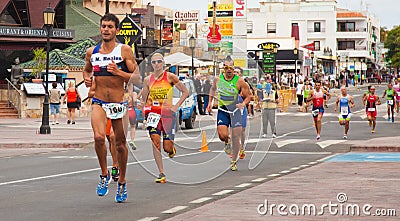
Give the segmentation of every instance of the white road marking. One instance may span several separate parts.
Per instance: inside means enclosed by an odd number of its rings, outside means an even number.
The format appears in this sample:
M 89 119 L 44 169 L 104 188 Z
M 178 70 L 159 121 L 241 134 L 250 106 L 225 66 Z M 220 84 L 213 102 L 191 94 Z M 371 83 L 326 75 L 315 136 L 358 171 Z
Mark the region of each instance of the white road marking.
M 90 172 L 97 171 L 100 169 L 98 168 L 94 168 L 92 169 L 82 170 L 78 171 L 63 173 L 45 176 L 29 178 L 25 179 L 11 181 L 0 183 L 0 186 L 27 182 L 40 180 L 54 178 L 59 177 L 72 175 Z M 126 164 L 128 165 L 133 165 L 143 163 L 150 162 L 154 161 L 154 159 L 151 159 L 147 160 L 139 161 L 128 163 Z M 175 158 L 193 155 L 199 154 L 202 152 L 195 152 L 193 153 L 186 154 L 180 155 L 178 155 L 173 158 Z M 164 157 L 164 159 L 169 159 L 168 157 Z M 108 167 L 111 168 L 111 166 Z
M 214 196 L 221 196 L 234 191 L 235 190 L 222 190 L 222 191 L 212 194 Z
M 284 170 L 279 173 L 283 174 L 290 173 L 292 171 L 286 170 Z
M 212 197 L 205 197 L 201 198 L 194 200 L 188 203 L 195 204 L 199 204 L 207 201 L 212 199 Z
M 157 219 L 160 217 L 146 217 L 144 218 L 137 221 L 152 221 Z
M 162 212 L 160 213 L 166 214 L 170 214 L 175 213 L 179 211 L 187 208 L 189 206 L 177 206 L 175 207 L 170 209 Z
M 289 132 L 279 136 L 277 136 L 277 139 L 285 137 L 289 135 L 298 133 L 306 130 L 312 129 L 316 128 L 313 126 L 311 127 L 305 128 L 295 131 Z M 323 125 L 327 123 L 329 122 L 322 122 L 322 126 Z
M 344 140 L 324 140 L 326 141 L 317 142 L 316 144 L 320 146 L 323 149 L 330 146 L 331 145 L 338 144 L 346 141 Z
M 274 177 L 281 176 L 281 174 L 272 174 L 268 175 L 268 177 Z
M 247 150 L 244 152 L 249 153 L 266 154 L 264 153 L 273 154 L 290 154 L 307 155 L 321 155 L 332 154 L 332 152 L 296 152 L 274 151 L 249 151 Z M 215 150 L 213 151 L 210 152 L 220 153 L 225 152 L 222 150 Z
M 300 169 L 300 167 L 294 167 L 290 169 L 292 171 Z
M 314 165 L 318 163 L 319 162 L 314 161 L 314 162 L 307 163 L 310 165 Z
M 301 165 L 298 167 L 302 168 L 309 167 L 311 165 Z
M 253 184 L 249 183 L 243 183 L 234 187 L 239 188 L 244 188 Z
M 268 179 L 269 178 L 259 178 L 252 180 L 252 182 L 261 182 Z
M 275 143 L 278 147 L 279 148 L 280 148 L 286 145 L 296 143 L 304 142 L 310 139 L 286 139 L 284 140 L 278 141 L 274 141 Z

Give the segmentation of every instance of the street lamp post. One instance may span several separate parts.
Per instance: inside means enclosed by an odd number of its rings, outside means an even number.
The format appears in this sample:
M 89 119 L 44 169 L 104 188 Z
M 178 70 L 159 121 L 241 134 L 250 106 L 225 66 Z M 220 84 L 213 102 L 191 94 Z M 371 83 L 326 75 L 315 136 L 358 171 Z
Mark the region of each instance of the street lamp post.
M 294 53 L 295 61 L 295 65 L 294 80 L 294 84 L 297 85 L 297 65 L 298 53 L 298 49 L 296 48 L 294 48 L 293 53 Z
M 338 70 L 336 74 L 336 76 L 337 74 L 336 79 L 338 79 L 338 88 L 340 88 L 340 85 L 341 81 L 340 83 L 341 78 L 340 80 L 341 65 L 341 60 L 340 60 L 341 58 L 339 54 L 337 57 L 337 63 L 338 61 L 337 66 L 337 68 Z
M 43 13 L 44 17 L 44 24 L 46 28 L 47 32 L 47 36 L 46 63 L 46 70 L 45 91 L 45 96 L 43 106 L 42 120 L 42 124 L 40 128 L 40 134 L 49 134 L 51 133 L 51 129 L 49 125 L 49 100 L 48 87 L 49 65 L 49 60 L 50 38 L 50 32 L 54 23 L 54 21 L 55 11 L 51 8 L 49 3 L 49 5 L 45 10 Z
M 363 66 L 364 60 L 365 59 L 361 58 L 360 63 L 361 66 L 360 71 L 360 76 L 361 80 L 360 78 L 361 84 L 362 86 L 363 84 L 363 79 L 364 81 L 363 76 L 364 76 L 363 71 Z
M 346 55 L 346 65 L 345 80 L 345 84 L 347 88 L 348 86 L 348 63 L 349 59 Z
M 313 62 L 314 58 L 314 54 L 313 50 L 310 54 L 311 60 L 311 71 L 310 76 L 312 77 L 314 71 L 313 70 L 314 65 Z
M 192 64 L 191 64 L 192 78 L 194 75 L 194 50 L 196 46 L 196 38 L 193 36 L 192 35 L 189 39 L 189 48 L 191 49 L 192 55 Z

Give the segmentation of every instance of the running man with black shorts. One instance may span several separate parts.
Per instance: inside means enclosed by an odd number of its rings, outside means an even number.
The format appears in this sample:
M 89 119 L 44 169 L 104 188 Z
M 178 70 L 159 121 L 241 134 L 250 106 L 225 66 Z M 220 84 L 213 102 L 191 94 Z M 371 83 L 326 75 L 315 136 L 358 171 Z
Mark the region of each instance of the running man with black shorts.
M 369 90 L 369 92 L 363 99 L 363 103 L 366 108 L 366 112 L 367 118 L 369 122 L 369 126 L 373 128 L 371 128 L 371 133 L 375 133 L 377 111 L 377 109 L 376 105 L 380 105 L 381 103 L 379 96 L 375 95 L 375 87 L 373 86 L 371 86 Z
M 353 98 L 349 95 L 347 94 L 347 90 L 345 86 L 341 86 L 341 95 L 339 95 L 336 101 L 335 109 L 335 113 L 338 109 L 338 105 L 339 107 L 339 124 L 345 127 L 344 132 L 343 139 L 347 139 L 347 135 L 349 130 L 349 124 L 351 116 L 351 109 L 354 108 L 355 104 Z
M 324 95 L 326 95 L 328 100 L 330 97 L 330 93 L 325 90 L 321 88 L 321 83 L 322 82 L 319 81 L 315 82 L 315 89 L 310 91 L 310 93 L 308 97 L 307 98 L 307 102 L 313 101 L 312 115 L 314 120 L 314 122 L 316 129 L 317 135 L 316 139 L 319 140 L 322 127 L 322 119 L 324 111 Z
M 393 87 L 392 83 L 388 83 L 388 87 L 384 92 L 384 93 L 382 97 L 383 99 L 386 95 L 387 110 L 388 118 L 388 122 L 390 122 L 394 123 L 394 110 L 396 103 L 397 96 L 397 92 L 393 89 Z
M 224 61 L 224 73 L 219 75 L 219 77 L 215 77 L 209 95 L 210 100 L 207 109 L 209 112 L 212 110 L 213 98 L 218 99 L 217 129 L 220 140 L 225 143 L 225 152 L 228 154 L 232 153 L 231 168 L 232 171 L 236 171 L 237 167 L 236 163 L 240 147 L 240 139 L 242 131 L 242 126 L 243 122 L 242 117 L 244 109 L 251 99 L 250 88 L 248 84 L 241 78 L 239 76 L 234 74 L 234 62 L 230 56 L 227 56 Z M 229 127 L 231 127 L 232 133 L 232 150 L 230 146 Z M 244 99 L 240 95 L 241 93 Z
M 178 109 L 187 97 L 188 97 L 189 93 L 186 87 L 178 78 L 175 74 L 165 71 L 165 63 L 163 55 L 159 53 L 154 53 L 151 58 L 151 62 L 154 72 L 152 73 L 144 79 L 140 106 L 144 107 L 145 104 L 149 104 L 150 108 L 146 111 L 147 127 L 152 142 L 154 158 L 159 171 L 159 175 L 155 180 L 156 183 L 166 183 L 166 177 L 164 173 L 161 151 L 161 135 L 163 139 L 163 148 L 170 158 L 174 157 L 176 153 L 176 148 L 174 147 L 174 143 L 176 120 L 176 113 Z M 172 104 L 173 96 L 173 89 L 174 85 L 183 94 L 175 105 Z
M 101 170 L 100 181 L 97 187 L 97 196 L 105 196 L 108 192 L 108 187 L 111 177 L 107 167 L 107 150 L 105 145 L 106 127 L 107 122 L 105 119 L 110 117 L 115 137 L 115 143 L 117 151 L 118 164 L 120 172 L 115 199 L 117 203 L 125 202 L 127 198 L 126 172 L 128 156 L 128 150 L 126 144 L 126 135 L 124 128 L 128 122 L 126 111 L 127 107 L 127 102 L 125 98 L 125 86 L 131 79 L 133 84 L 140 84 L 140 75 L 138 71 L 138 66 L 135 60 L 131 47 L 127 45 L 116 42 L 116 35 L 119 31 L 119 20 L 114 14 L 107 14 L 100 18 L 100 29 L 102 40 L 98 45 L 89 48 L 86 53 L 86 64 L 83 71 L 83 76 L 86 87 L 91 87 L 94 79 L 96 85 L 94 96 L 92 99 L 92 111 L 91 122 L 94 134 L 95 148 Z M 92 73 L 95 78 L 92 78 Z

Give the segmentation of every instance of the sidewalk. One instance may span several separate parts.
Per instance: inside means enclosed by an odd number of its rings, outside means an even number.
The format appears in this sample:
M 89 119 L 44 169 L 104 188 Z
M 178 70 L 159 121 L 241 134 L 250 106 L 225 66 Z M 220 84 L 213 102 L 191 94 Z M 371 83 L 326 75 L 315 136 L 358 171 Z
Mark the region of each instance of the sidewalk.
M 255 186 L 240 192 L 240 188 L 232 188 L 234 194 L 175 216 L 167 220 L 194 220 L 198 221 L 219 220 L 343 220 L 398 220 L 400 211 L 400 205 L 398 201 L 400 197 L 400 169 L 400 159 L 399 162 L 324 162 L 293 173 L 275 178 L 268 178 L 267 182 Z M 394 208 L 397 216 L 378 216 L 378 212 L 391 213 Z M 360 215 L 352 215 L 353 206 L 359 206 Z M 363 207 L 368 204 L 373 206 L 363 212 Z M 311 204 L 315 206 L 315 209 L 307 209 Z M 330 211 L 328 204 L 333 206 Z M 321 206 L 326 204 L 325 208 Z

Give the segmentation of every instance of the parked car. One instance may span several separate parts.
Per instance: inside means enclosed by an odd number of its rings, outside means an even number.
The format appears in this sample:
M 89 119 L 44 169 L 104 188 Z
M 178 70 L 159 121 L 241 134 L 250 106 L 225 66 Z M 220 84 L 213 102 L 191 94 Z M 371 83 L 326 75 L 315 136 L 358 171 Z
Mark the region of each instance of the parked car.
M 176 129 L 178 130 L 183 121 L 184 123 L 185 121 L 185 127 L 186 129 L 190 129 L 194 128 L 194 124 L 196 119 L 197 111 L 197 94 L 194 85 L 193 81 L 190 79 L 181 79 L 182 82 L 188 90 L 189 91 L 189 95 L 182 104 L 179 108 L 177 112 L 177 125 Z M 181 92 L 175 87 L 173 89 L 173 104 L 176 104 L 181 96 L 182 96 Z

